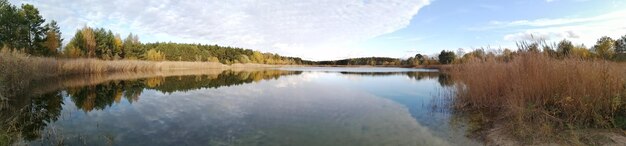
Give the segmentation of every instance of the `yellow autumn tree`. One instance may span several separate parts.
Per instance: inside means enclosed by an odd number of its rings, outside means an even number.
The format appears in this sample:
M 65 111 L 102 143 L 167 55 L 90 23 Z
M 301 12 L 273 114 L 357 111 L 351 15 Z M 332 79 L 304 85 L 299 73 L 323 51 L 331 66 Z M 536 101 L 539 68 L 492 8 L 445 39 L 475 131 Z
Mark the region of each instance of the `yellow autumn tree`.
M 80 49 L 77 48 L 72 45 L 71 45 L 67 47 L 66 48 L 64 51 L 65 56 L 71 58 L 77 58 L 82 56 L 82 54 L 80 50 Z
M 164 53 L 161 52 L 154 49 L 150 49 L 152 50 L 147 51 L 145 55 L 145 57 L 147 60 L 156 61 L 161 61 L 165 60 L 165 56 Z
M 56 32 L 52 30 L 51 30 L 47 32 L 46 33 L 46 39 L 44 43 L 44 44 L 48 50 L 48 51 L 50 54 L 48 55 L 55 55 L 57 54 L 57 50 L 60 46 L 60 36 L 58 36 Z
M 124 54 L 122 47 L 123 49 L 123 43 L 121 38 L 119 34 L 116 34 L 114 38 L 113 44 L 114 46 L 114 53 L 113 58 L 116 59 L 121 59 L 123 54 Z
M 217 57 L 211 56 L 212 57 L 208 57 L 207 60 L 209 62 L 219 62 L 219 59 Z
M 94 34 L 92 28 L 85 26 L 81 31 L 84 43 L 84 46 L 87 51 L 87 57 L 90 58 L 95 57 L 96 42 Z
M 581 45 L 582 46 L 577 46 L 573 48 L 571 53 L 572 55 L 573 56 L 578 57 L 584 59 L 588 59 L 593 57 L 591 52 L 586 47 Z

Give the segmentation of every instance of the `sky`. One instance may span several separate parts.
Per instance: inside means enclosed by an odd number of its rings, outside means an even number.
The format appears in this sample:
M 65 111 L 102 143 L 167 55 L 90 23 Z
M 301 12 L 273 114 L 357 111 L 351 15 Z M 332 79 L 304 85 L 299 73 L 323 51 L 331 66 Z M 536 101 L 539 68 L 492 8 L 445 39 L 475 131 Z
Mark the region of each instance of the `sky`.
M 434 55 L 443 50 L 458 51 L 460 47 L 465 53 L 480 47 L 496 49 L 505 48 L 515 48 L 515 42 L 541 38 L 553 43 L 565 39 L 591 47 L 599 37 L 606 36 L 617 38 L 626 34 L 626 0 L 183 0 L 43 0 L 9 0 L 12 4 L 19 5 L 25 3 L 34 4 L 46 20 L 56 20 L 59 24 L 66 43 L 72 38 L 76 30 L 85 26 L 107 28 L 125 37 L 130 33 L 137 34 L 142 42 L 168 42 L 214 44 L 239 47 L 297 57 L 310 60 L 326 60 L 372 56 L 406 58 L 418 54 Z

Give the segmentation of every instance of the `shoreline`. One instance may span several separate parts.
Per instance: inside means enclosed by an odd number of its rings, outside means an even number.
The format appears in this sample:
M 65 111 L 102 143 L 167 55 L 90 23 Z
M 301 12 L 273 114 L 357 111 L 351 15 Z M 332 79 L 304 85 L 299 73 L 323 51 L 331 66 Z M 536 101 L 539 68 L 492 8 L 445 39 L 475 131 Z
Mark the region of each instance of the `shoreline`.
M 476 135 L 477 139 L 479 139 L 483 141 L 485 145 L 494 146 L 503 146 L 526 145 L 558 145 L 565 144 L 573 142 L 571 141 L 564 140 L 558 141 L 543 140 L 538 142 L 536 141 L 521 141 L 511 137 L 505 130 L 501 125 L 497 125 L 487 129 L 483 132 Z M 580 139 L 586 139 L 594 145 L 618 146 L 622 144 L 626 143 L 626 131 L 622 131 L 625 133 L 620 133 L 620 129 L 612 129 L 592 128 L 587 129 L 582 129 L 574 130 L 562 131 L 566 136 L 568 132 L 575 133 L 585 133 L 582 135 L 578 135 Z

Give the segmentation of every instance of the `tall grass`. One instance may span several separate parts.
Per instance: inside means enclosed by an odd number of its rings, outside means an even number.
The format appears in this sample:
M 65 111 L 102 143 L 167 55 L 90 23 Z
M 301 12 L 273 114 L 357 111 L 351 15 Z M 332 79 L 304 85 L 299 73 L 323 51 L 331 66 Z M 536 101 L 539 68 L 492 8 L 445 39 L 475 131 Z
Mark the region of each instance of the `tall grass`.
M 160 61 L 119 60 L 108 61 L 95 59 L 65 59 L 41 57 L 33 57 L 17 51 L 11 51 L 5 48 L 0 51 L 0 66 L 6 73 L 27 73 L 38 77 L 43 76 L 54 76 L 72 74 L 104 73 L 111 72 L 136 71 L 149 71 L 175 69 L 196 69 L 219 68 L 223 68 L 228 67 L 222 64 L 210 62 L 182 62 Z
M 8 97 L 14 96 L 7 94 L 18 93 L 23 89 L 29 85 L 32 80 L 37 80 L 68 75 L 86 75 L 107 74 L 124 72 L 129 73 L 142 73 L 158 74 L 176 70 L 198 70 L 215 69 L 219 70 L 233 68 L 229 66 L 214 62 L 193 62 L 171 61 L 150 61 L 128 60 L 113 60 L 109 61 L 94 59 L 73 59 L 46 57 L 34 57 L 22 52 L 13 50 L 6 48 L 0 49 L 0 100 L 4 100 Z M 255 65 L 240 65 L 237 67 L 251 67 L 249 68 L 260 67 Z
M 596 60 L 584 60 L 572 58 L 564 59 L 554 59 L 540 54 L 528 53 L 522 53 L 509 62 L 499 62 L 494 59 L 476 60 L 454 66 L 449 72 L 455 80 L 460 81 L 460 84 L 456 85 L 456 94 L 453 99 L 453 106 L 456 110 L 471 113 L 479 113 L 483 115 L 489 115 L 489 125 L 493 124 L 501 126 L 516 137 L 524 139 L 537 140 L 556 136 L 559 131 L 589 128 L 610 128 L 619 127 L 620 118 L 626 116 L 626 64 Z

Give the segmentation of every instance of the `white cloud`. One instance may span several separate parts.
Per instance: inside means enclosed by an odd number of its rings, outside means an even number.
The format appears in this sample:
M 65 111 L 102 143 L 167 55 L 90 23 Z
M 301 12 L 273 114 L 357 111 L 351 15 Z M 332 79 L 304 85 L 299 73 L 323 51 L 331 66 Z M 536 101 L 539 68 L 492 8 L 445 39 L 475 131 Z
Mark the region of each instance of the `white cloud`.
M 22 3 L 30 3 L 38 7 L 45 18 L 56 20 L 60 22 L 65 38 L 69 40 L 75 30 L 85 25 L 104 27 L 120 33 L 124 36 L 130 32 L 138 34 L 142 40 L 155 41 L 169 41 L 193 43 L 205 43 L 227 45 L 270 51 L 287 55 L 306 56 L 312 59 L 319 59 L 336 58 L 339 53 L 328 54 L 328 48 L 344 50 L 329 50 L 332 51 L 352 51 L 345 48 L 351 44 L 398 30 L 407 26 L 412 18 L 418 11 L 422 7 L 429 4 L 429 0 L 334 0 L 312 1 L 286 0 L 240 0 L 218 1 L 190 0 L 183 1 L 161 0 L 140 1 L 136 0 L 86 1 L 43 0 L 34 0 L 30 1 L 11 1 L 15 4 Z
M 530 40 L 549 40 L 565 38 L 568 39 L 575 39 L 580 38 L 580 34 L 576 32 L 569 30 L 571 31 L 536 31 L 530 30 L 528 31 L 505 35 L 504 39 L 508 41 Z
M 544 39 L 550 41 L 557 41 L 563 39 L 568 39 L 578 43 L 583 43 L 589 45 L 594 44 L 597 39 L 603 36 L 607 36 L 615 38 L 626 34 L 626 11 L 622 10 L 592 17 L 578 18 L 543 19 L 531 20 L 523 20 L 507 22 L 492 22 L 492 26 L 499 28 L 522 28 L 521 32 L 504 35 L 504 39 L 508 41 L 513 41 L 537 39 Z
M 618 19 L 622 19 L 626 17 L 626 11 L 615 11 L 617 12 L 613 12 L 605 14 L 592 17 L 574 18 L 568 18 L 548 19 L 524 20 L 510 21 L 512 22 L 492 21 L 491 23 L 492 25 L 498 27 L 508 27 L 519 26 L 542 27 L 551 26 L 564 25 L 578 23 L 586 23 L 606 21 Z

